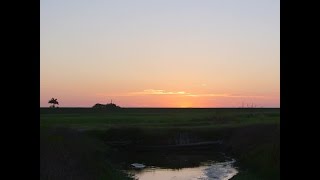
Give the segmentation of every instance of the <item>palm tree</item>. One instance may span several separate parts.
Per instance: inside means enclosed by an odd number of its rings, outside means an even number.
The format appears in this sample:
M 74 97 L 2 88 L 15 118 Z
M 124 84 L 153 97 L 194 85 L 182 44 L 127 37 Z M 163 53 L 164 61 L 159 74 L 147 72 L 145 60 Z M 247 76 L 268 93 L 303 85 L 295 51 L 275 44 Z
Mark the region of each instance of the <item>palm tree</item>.
M 49 100 L 49 102 L 47 103 L 52 104 L 50 107 L 55 108 L 55 104 L 59 104 L 57 100 L 58 99 L 51 98 L 53 99 Z

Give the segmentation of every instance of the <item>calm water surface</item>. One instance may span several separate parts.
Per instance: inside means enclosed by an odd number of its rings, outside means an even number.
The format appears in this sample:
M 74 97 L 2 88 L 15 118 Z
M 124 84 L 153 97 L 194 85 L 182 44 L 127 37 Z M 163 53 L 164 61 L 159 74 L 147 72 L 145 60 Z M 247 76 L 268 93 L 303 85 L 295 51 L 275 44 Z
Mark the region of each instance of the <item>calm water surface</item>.
M 156 167 L 147 167 L 141 170 L 130 170 L 127 172 L 136 179 L 141 180 L 226 180 L 230 179 L 238 173 L 237 169 L 236 169 L 231 165 L 235 162 L 234 161 L 218 162 L 212 162 L 203 164 L 198 167 L 185 168 L 177 169 L 172 169 Z
M 198 150 L 181 150 L 142 152 L 132 152 L 123 154 L 117 157 L 117 159 L 122 161 L 122 164 L 126 173 L 138 180 L 226 180 L 230 179 L 234 176 L 237 175 L 238 171 L 234 164 L 236 160 L 229 157 L 226 157 L 223 153 L 214 151 L 211 149 L 206 149 L 202 150 L 196 149 Z M 145 168 L 139 169 L 135 168 L 130 164 L 137 163 L 145 165 Z

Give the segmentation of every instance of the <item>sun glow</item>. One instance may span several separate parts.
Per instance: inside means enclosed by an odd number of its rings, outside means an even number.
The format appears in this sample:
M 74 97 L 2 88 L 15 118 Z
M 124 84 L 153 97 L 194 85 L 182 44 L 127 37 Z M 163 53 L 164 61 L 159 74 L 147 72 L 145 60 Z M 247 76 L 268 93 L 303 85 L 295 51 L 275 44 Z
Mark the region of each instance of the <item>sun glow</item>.
M 181 108 L 190 108 L 192 107 L 184 104 L 179 107 Z
M 189 100 L 185 99 L 187 100 L 178 101 L 177 106 L 177 107 L 184 108 L 189 108 L 193 107 L 193 104 L 191 100 Z

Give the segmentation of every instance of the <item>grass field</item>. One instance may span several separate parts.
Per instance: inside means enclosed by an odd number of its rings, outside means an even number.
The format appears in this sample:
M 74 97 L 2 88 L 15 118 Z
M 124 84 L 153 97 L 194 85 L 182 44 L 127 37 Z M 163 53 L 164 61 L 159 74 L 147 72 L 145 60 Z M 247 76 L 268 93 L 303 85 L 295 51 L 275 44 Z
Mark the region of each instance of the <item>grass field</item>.
M 149 144 L 154 143 L 158 144 L 172 142 L 179 134 L 187 134 L 191 137 L 203 140 L 223 140 L 223 147 L 225 152 L 237 158 L 240 169 L 240 173 L 232 179 L 238 180 L 249 179 L 280 179 L 280 172 L 279 168 L 280 162 L 280 109 L 263 108 L 259 109 L 251 108 L 226 109 L 184 108 L 126 108 L 115 111 L 109 111 L 101 109 L 81 108 L 57 108 L 53 109 L 45 108 L 40 108 L 40 128 L 41 156 L 42 160 L 41 179 L 71 179 L 61 177 L 76 177 L 87 169 L 92 169 L 91 177 L 88 179 L 126 179 L 125 175 L 115 168 L 108 165 L 108 154 L 111 150 L 107 144 L 111 141 L 127 141 L 137 144 Z M 72 162 L 80 166 L 66 165 L 67 163 L 62 161 Z M 55 159 L 53 164 L 47 163 L 51 159 Z M 58 160 L 60 156 L 70 158 Z M 80 177 L 88 177 L 88 174 L 84 174 Z M 54 178 L 58 173 L 59 177 Z M 67 153 L 67 156 L 61 152 Z M 64 170 L 60 169 L 66 167 Z
M 40 127 L 55 127 L 60 126 L 65 127 L 87 129 L 105 129 L 124 126 L 129 127 L 154 128 L 166 128 L 179 127 L 186 128 L 190 127 L 195 128 L 214 128 L 221 125 L 232 126 L 255 124 L 262 124 L 279 123 L 279 109 L 186 109 L 180 108 L 174 109 L 162 109 L 132 108 L 124 109 L 114 112 L 110 112 L 99 109 L 79 108 L 68 108 L 52 109 L 42 108 L 40 117 L 41 117 Z

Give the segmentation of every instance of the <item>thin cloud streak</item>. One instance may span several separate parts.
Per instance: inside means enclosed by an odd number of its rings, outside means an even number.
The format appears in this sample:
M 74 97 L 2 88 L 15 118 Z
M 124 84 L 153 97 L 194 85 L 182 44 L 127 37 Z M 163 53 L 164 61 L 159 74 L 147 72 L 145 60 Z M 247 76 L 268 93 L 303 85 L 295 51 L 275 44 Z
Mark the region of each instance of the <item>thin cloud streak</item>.
M 257 98 L 268 99 L 272 97 L 263 96 L 259 96 L 243 95 L 238 95 L 226 93 L 220 93 L 222 94 L 217 93 L 203 94 L 199 94 L 191 93 L 183 91 L 168 91 L 160 89 L 147 89 L 140 92 L 132 92 L 125 94 L 111 94 L 99 93 L 96 95 L 101 96 L 136 96 L 155 95 L 174 95 L 190 97 L 216 97 L 235 98 Z
M 173 92 L 169 91 L 162 90 L 150 89 L 146 89 L 146 90 L 141 91 L 143 92 L 134 92 L 129 94 L 138 95 L 188 95 L 191 94 L 184 91 Z
M 240 98 L 267 98 L 269 97 L 261 96 L 254 96 L 240 95 L 224 94 L 190 94 L 192 95 L 188 95 L 186 96 L 197 97 L 225 97 Z

